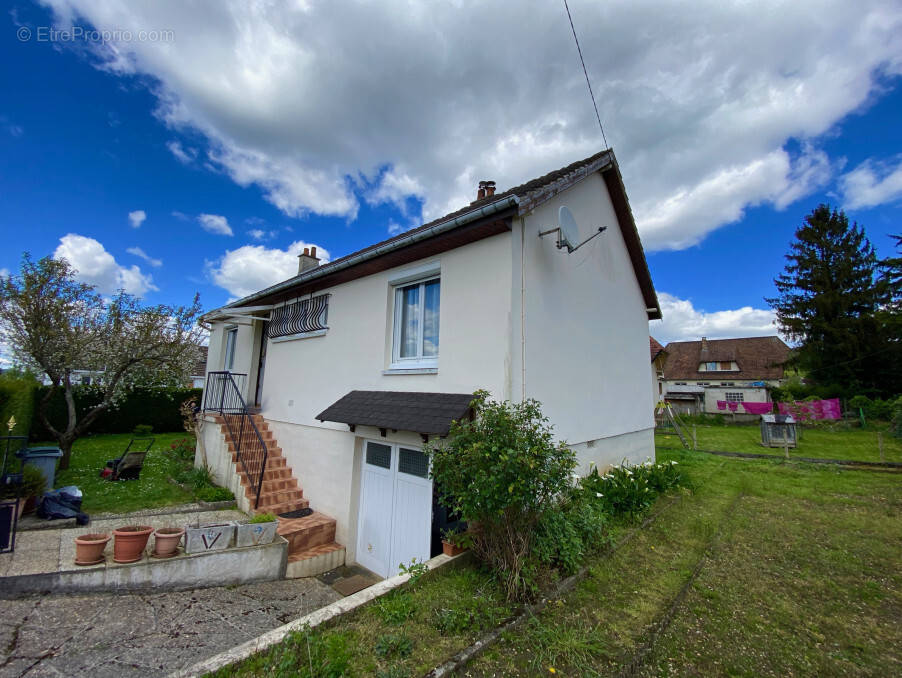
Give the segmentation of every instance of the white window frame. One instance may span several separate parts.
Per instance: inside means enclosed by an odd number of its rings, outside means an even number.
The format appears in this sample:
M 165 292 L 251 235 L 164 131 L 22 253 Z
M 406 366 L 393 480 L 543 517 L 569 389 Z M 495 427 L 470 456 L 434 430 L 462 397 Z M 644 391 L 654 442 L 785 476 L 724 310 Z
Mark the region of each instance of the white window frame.
M 223 367 L 225 371 L 231 372 L 234 366 L 234 362 L 237 344 L 238 334 L 238 326 L 231 326 L 225 328 L 225 348 L 224 363 Z
M 396 373 L 433 373 L 437 371 L 439 355 L 426 357 L 422 355 L 425 326 L 425 284 L 439 280 L 439 314 L 441 314 L 441 275 L 437 273 L 424 277 L 398 281 L 393 286 L 393 327 L 390 371 Z M 400 354 L 402 301 L 404 289 L 416 285 L 421 289 L 419 294 L 417 347 L 418 355 L 414 357 L 402 358 Z M 438 327 L 441 333 L 441 320 Z
M 744 392 L 725 392 L 725 402 L 735 402 L 739 403 L 744 402 Z

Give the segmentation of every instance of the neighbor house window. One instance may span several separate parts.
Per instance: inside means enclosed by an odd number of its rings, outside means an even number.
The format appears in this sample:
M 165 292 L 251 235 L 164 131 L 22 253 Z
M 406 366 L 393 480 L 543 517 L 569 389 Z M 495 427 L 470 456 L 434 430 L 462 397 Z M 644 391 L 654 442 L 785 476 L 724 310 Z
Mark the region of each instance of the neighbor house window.
M 725 400 L 728 402 L 744 402 L 744 394 L 741 392 L 725 392 Z
M 439 351 L 440 281 L 438 277 L 395 287 L 393 350 L 392 355 L 392 367 L 399 368 L 436 367 Z
M 226 346 L 224 366 L 225 370 L 229 371 L 233 370 L 238 329 L 237 328 L 231 328 L 226 331 Z

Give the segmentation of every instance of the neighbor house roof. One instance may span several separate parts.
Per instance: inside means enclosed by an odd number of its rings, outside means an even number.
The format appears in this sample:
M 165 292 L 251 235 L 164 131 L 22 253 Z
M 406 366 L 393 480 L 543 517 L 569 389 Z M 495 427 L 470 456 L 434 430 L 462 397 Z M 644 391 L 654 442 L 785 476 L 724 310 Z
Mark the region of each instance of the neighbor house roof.
M 193 369 L 191 376 L 205 376 L 208 353 L 208 346 L 199 346 L 199 357 Z
M 650 353 L 650 361 L 654 362 L 657 357 L 665 350 L 663 346 L 655 339 L 649 335 Z
M 402 392 L 389 391 L 351 391 L 318 415 L 317 420 L 345 423 L 353 427 L 357 425 L 404 431 L 411 431 L 425 435 L 447 435 L 452 421 L 461 419 L 467 415 L 473 398 L 472 394 Z
M 665 348 L 667 360 L 664 370 L 666 380 L 708 380 L 727 379 L 731 381 L 738 380 L 773 380 L 782 379 L 784 372 L 783 366 L 789 358 L 790 348 L 777 336 L 713 340 L 703 339 L 699 341 L 679 342 L 669 342 Z M 700 372 L 699 367 L 701 363 L 735 361 L 739 369 L 734 371 Z
M 320 266 L 305 271 L 294 277 L 227 305 L 223 310 L 263 304 L 277 303 L 452 249 L 471 242 L 510 230 L 512 217 L 525 214 L 552 197 L 596 172 L 601 172 L 611 197 L 620 230 L 645 303 L 649 319 L 661 318 L 659 305 L 617 162 L 612 150 L 608 149 L 500 193 L 475 201 L 460 209 L 416 228 Z

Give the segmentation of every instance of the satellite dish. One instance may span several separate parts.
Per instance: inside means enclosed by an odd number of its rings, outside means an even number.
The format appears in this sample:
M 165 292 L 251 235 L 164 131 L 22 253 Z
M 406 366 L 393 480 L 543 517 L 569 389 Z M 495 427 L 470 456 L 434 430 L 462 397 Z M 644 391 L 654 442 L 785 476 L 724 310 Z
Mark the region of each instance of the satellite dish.
M 559 212 L 558 226 L 538 233 L 539 238 L 557 232 L 558 238 L 556 245 L 558 249 L 562 249 L 566 248 L 569 254 L 575 251 L 604 231 L 606 227 L 599 227 L 597 231 L 583 241 L 579 243 L 579 228 L 576 221 L 571 212 L 566 206 L 560 206 Z
M 566 247 L 569 253 L 573 251 L 578 245 L 579 241 L 579 229 L 575 219 L 567 206 L 561 206 L 559 210 L 559 231 L 558 248 L 562 248 Z

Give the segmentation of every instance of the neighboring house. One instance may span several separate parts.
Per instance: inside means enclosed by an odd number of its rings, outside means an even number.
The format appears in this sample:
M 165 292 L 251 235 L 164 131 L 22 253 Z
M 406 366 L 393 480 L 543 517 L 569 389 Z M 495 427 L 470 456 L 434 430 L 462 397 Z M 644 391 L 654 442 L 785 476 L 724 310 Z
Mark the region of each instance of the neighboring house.
M 653 407 L 663 400 L 663 393 L 664 367 L 667 355 L 662 345 L 656 340 L 649 335 L 650 358 L 651 362 L 652 394 L 652 401 Z
M 205 315 L 212 328 L 209 344 L 206 410 L 214 410 L 233 388 L 246 400 L 269 451 L 273 480 L 264 482 L 258 510 L 286 511 L 309 504 L 317 511 L 310 517 L 282 521 L 278 531 L 292 542 L 287 576 L 301 576 L 338 565 L 346 558 L 384 576 L 395 574 L 399 563 L 440 552 L 438 533 L 446 516 L 435 504 L 423 443 L 447 434 L 452 419 L 467 417 L 472 391 L 486 388 L 496 400 L 539 399 L 558 439 L 567 441 L 577 454 L 580 471 L 654 457 L 654 421 L 648 403 L 648 369 L 644 347 L 648 320 L 662 317 L 614 154 L 606 151 L 497 195 L 492 182 L 481 182 L 476 201 L 460 210 L 415 229 L 321 266 L 313 248 L 299 256 L 299 275 Z M 219 482 L 235 488 L 242 506 L 253 508 L 254 492 L 237 482 L 234 465 L 224 451 L 230 435 L 219 426 L 205 427 L 205 450 Z M 557 246 L 560 207 L 568 205 L 578 225 L 580 243 L 606 226 L 606 230 L 575 252 Z M 207 420 L 222 424 L 223 417 L 210 415 Z
M 784 365 L 789 358 L 790 349 L 778 336 L 730 339 L 710 340 L 704 337 L 700 341 L 670 342 L 665 348 L 666 356 L 663 384 L 665 400 L 679 413 L 730 413 L 734 407 L 737 414 L 745 416 L 746 410 L 741 403 L 770 403 L 770 388 L 780 385 L 784 375 Z M 728 403 L 739 403 L 731 407 Z
M 208 346 L 199 346 L 200 355 L 192 371 L 192 375 L 190 376 L 191 388 L 204 388 L 208 355 Z

